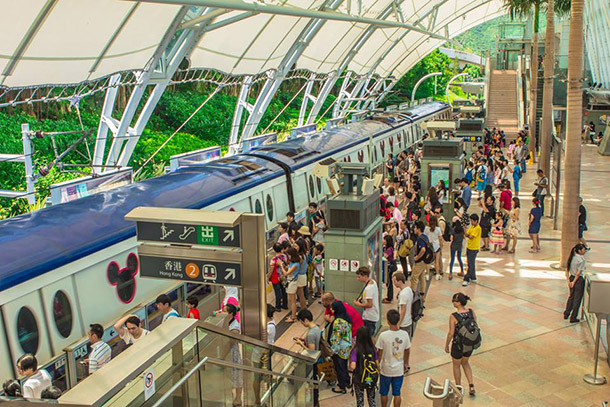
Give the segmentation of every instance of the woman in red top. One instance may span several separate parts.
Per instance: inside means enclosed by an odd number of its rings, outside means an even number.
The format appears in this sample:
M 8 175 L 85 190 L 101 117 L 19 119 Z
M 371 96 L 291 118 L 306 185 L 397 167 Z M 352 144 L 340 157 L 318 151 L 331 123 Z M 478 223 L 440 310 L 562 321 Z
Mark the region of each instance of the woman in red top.
M 270 262 L 267 276 L 267 280 L 272 284 L 275 295 L 275 310 L 288 309 L 287 293 L 281 277 L 281 266 L 287 262 L 285 256 L 282 252 L 282 245 L 279 243 L 275 243 L 273 247 L 275 253 Z

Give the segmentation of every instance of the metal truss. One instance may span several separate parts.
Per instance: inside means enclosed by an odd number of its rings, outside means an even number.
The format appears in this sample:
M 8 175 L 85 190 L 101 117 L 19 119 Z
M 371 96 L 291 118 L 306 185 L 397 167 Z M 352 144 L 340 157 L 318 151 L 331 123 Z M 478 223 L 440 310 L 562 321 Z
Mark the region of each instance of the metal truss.
M 349 105 L 353 102 L 362 102 L 363 95 L 358 94 L 364 89 L 368 89 L 363 85 L 367 78 L 371 78 L 379 65 L 387 56 L 411 31 L 405 30 L 383 53 L 372 66 L 367 75 L 362 78 L 355 79 L 351 76 L 345 79 L 334 106 L 333 113 L 333 117 L 339 117 L 340 113 L 349 110 Z M 306 123 L 310 123 L 314 122 L 322 107 L 322 106 L 332 90 L 338 79 L 337 72 L 341 73 L 346 69 L 362 47 L 375 31 L 379 27 L 373 26 L 369 26 L 361 35 L 352 49 L 346 56 L 335 72 L 330 75 L 321 89 L 318 96 L 310 98 L 309 100 L 315 100 L 307 119 Z M 420 28 L 428 33 L 432 33 L 435 29 L 436 17 L 438 13 L 438 9 L 449 0 L 441 0 L 414 22 L 413 25 Z M 393 13 L 397 13 L 402 2 L 402 0 L 391 4 L 379 14 L 378 19 L 385 19 Z M 353 79 L 356 80 L 355 86 L 353 83 L 351 92 L 346 91 L 350 84 L 345 82 Z M 390 91 L 391 87 L 383 86 L 384 92 Z M 428 19 L 428 25 L 426 28 L 421 24 Z M 308 103 L 308 100 L 304 100 L 303 103 Z M 366 103 L 369 107 L 372 103 Z M 302 107 L 302 111 L 307 109 Z
M 103 107 L 98 131 L 94 156 L 93 169 L 100 168 L 104 155 L 106 144 L 107 134 L 109 130 L 113 133 L 113 140 L 104 167 L 104 171 L 127 166 L 132 154 L 143 131 L 167 86 L 175 82 L 173 78 L 184 58 L 189 56 L 203 35 L 210 31 L 215 19 L 229 12 L 229 10 L 215 10 L 203 8 L 190 8 L 185 6 L 181 9 L 154 55 L 146 70 L 142 72 L 137 83 L 134 87 L 126 107 L 120 120 L 113 118 L 112 114 L 117 93 L 115 87 L 108 89 Z M 129 126 L 133 119 L 149 85 L 154 85 L 133 127 Z M 197 22 L 184 29 L 184 24 L 197 18 Z M 186 74 L 185 81 L 195 80 L 195 75 L 190 77 Z M 119 77 L 115 75 L 110 81 L 119 81 Z M 219 80 L 211 76 L 211 81 Z M 238 21 L 232 18 L 232 22 Z
M 244 138 L 248 138 L 253 136 L 261 119 L 268 107 L 273 97 L 279 88 L 285 77 L 309 44 L 312 38 L 317 34 L 324 24 L 325 20 L 318 18 L 313 18 L 306 26 L 297 38 L 276 70 L 269 72 L 269 76 L 259 93 L 254 104 L 247 103 L 247 97 L 252 85 L 250 79 L 245 77 L 235 109 L 229 142 L 229 154 L 234 154 L 238 149 L 239 144 Z M 322 10 L 335 10 L 339 7 L 343 0 L 328 0 L 319 8 Z M 247 111 L 249 115 L 243 129 L 240 134 L 240 126 L 244 112 Z

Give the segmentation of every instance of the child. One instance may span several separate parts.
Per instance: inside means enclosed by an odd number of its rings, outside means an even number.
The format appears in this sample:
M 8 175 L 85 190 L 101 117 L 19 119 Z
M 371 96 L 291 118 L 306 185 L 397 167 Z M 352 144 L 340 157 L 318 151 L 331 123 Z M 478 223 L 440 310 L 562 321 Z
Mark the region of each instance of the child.
M 387 313 L 387 321 L 390 329 L 381 333 L 377 340 L 376 346 L 378 350 L 378 357 L 380 368 L 380 387 L 379 391 L 381 398 L 381 407 L 387 407 L 388 403 L 388 396 L 391 384 L 394 401 L 394 406 L 401 406 L 401 388 L 403 383 L 404 375 L 409 366 L 410 342 L 409 334 L 405 331 L 400 330 L 398 325 L 400 318 L 400 313 L 395 309 L 390 309 Z
M 495 214 L 495 219 L 493 224 L 492 231 L 490 239 L 490 244 L 492 244 L 493 248 L 491 252 L 492 253 L 500 254 L 501 249 L 505 244 L 503 228 L 504 224 L 503 214 L 498 210 Z
M 274 255 L 270 261 L 268 274 L 267 275 L 267 279 L 272 285 L 275 296 L 275 309 L 279 310 L 282 309 L 288 309 L 286 291 L 283 282 L 284 279 L 281 271 L 282 265 L 280 264 L 285 264 L 285 257 L 283 253 L 283 246 L 279 243 L 275 243 L 273 247 Z
M 187 316 L 185 317 L 190 318 L 191 318 L 199 320 L 200 318 L 199 310 L 197 309 L 198 303 L 198 298 L 192 295 L 186 298 L 186 306 L 188 310 Z
M 315 297 L 320 298 L 322 294 L 323 289 L 324 267 L 324 260 L 323 262 L 324 254 L 324 245 L 321 243 L 319 243 L 314 246 L 313 253 L 313 258 L 312 262 L 314 267 L 314 276 L 317 294 L 316 292 Z

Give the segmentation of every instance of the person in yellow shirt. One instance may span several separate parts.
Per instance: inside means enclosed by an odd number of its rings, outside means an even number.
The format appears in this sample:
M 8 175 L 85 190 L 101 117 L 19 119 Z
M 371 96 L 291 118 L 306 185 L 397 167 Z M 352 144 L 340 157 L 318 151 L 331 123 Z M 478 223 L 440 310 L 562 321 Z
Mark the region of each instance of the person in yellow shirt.
M 467 268 L 467 273 L 461 286 L 468 286 L 471 281 L 476 281 L 476 269 L 475 264 L 477 255 L 480 249 L 481 243 L 481 237 L 482 231 L 479 222 L 479 216 L 473 213 L 470 217 L 470 225 L 465 235 L 467 239 L 466 253 L 468 265 Z

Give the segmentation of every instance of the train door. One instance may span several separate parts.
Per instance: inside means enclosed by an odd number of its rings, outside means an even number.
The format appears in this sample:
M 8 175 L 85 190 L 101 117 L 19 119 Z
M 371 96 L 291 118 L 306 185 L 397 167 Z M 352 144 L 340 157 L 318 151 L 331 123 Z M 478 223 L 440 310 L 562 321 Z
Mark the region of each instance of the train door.
M 85 335 L 82 324 L 80 309 L 75 292 L 74 284 L 72 275 L 49 285 L 41 289 L 43 302 L 46 318 L 49 324 L 48 329 L 49 335 L 51 340 L 53 355 L 61 353 L 64 348 L 73 343 Z
M 3 311 L 5 318 L 5 331 L 13 361 L 16 362 L 19 357 L 26 353 L 33 353 L 41 364 L 51 360 L 51 348 L 49 341 L 43 308 L 40 297 L 39 291 L 34 291 L 4 305 Z M 15 374 L 17 373 L 14 362 L 12 367 Z
M 297 213 L 301 211 L 308 206 L 308 189 L 307 185 L 306 174 L 302 173 L 293 176 L 293 191 L 295 203 L 295 212 Z

